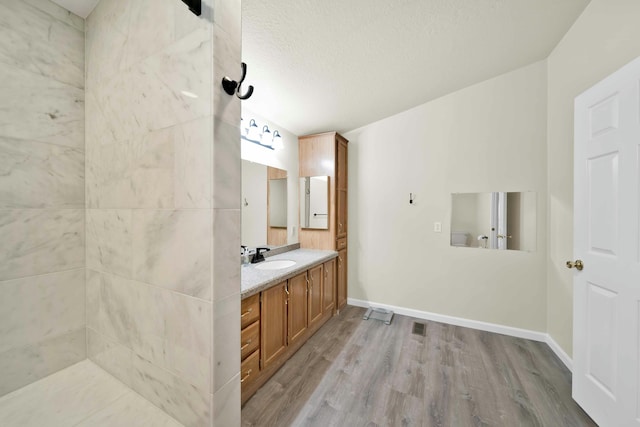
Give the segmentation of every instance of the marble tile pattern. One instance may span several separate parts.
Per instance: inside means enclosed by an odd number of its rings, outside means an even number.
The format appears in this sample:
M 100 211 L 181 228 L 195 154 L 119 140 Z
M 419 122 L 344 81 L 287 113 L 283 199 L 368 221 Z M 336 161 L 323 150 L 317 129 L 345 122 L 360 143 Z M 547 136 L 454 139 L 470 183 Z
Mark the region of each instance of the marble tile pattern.
M 211 254 L 212 218 L 209 210 L 134 210 L 133 215 L 133 279 L 152 284 L 210 301 L 212 289 L 211 285 L 212 263 Z
M 215 390 L 221 389 L 239 373 L 240 369 L 240 357 L 236 357 L 235 353 L 228 349 L 241 348 L 241 334 L 236 332 L 240 330 L 240 316 L 236 314 L 240 311 L 241 300 L 234 294 L 226 298 L 214 302 L 213 339 L 225 342 L 224 346 L 218 345 L 214 345 L 213 350 L 213 358 L 212 383 Z
M 73 270 L 5 281 L 0 282 L 0 313 L 3 313 L 3 322 L 0 322 L 0 354 L 17 347 L 27 346 L 35 341 L 46 340 L 74 331 L 83 329 L 85 325 L 85 312 L 76 308 L 84 306 L 85 296 L 85 273 L 83 268 Z
M 84 209 L 0 209 L 0 235 L 3 241 L 2 248 L 0 252 L 0 280 L 7 280 L 84 267 Z
M 86 214 L 86 267 L 96 271 L 106 272 L 125 277 L 132 277 L 132 210 L 109 210 L 87 209 Z
M 71 14 L 51 2 L 39 0 L 18 1 L 2 0 L 0 4 L 0 62 L 27 73 L 33 74 L 81 89 L 84 87 L 84 21 L 76 15 Z
M 130 391 L 105 408 L 90 416 L 75 426 L 80 427 L 103 427 L 124 426 L 147 427 L 180 427 L 184 426 L 172 418 L 136 393 Z
M 210 391 L 209 368 L 211 321 L 211 304 L 182 294 L 105 273 L 100 273 L 87 270 L 87 311 L 93 314 L 88 316 L 87 326 L 106 338 L 127 348 L 159 367 L 187 380 L 201 390 Z
M 214 333 L 212 339 L 214 351 L 213 383 L 214 387 L 212 401 L 213 414 L 212 425 L 238 425 L 240 421 L 240 374 L 239 370 L 240 350 L 237 339 L 240 334 L 240 317 L 240 289 L 239 284 L 240 266 L 238 261 L 233 262 L 229 255 L 225 253 L 233 242 L 239 242 L 240 232 L 238 225 L 240 221 L 240 141 L 238 124 L 240 120 L 240 102 L 238 98 L 226 94 L 219 83 L 224 76 L 239 76 L 241 57 L 241 2 L 233 0 L 213 0 L 214 15 L 212 55 L 213 59 L 213 104 L 214 126 L 212 206 L 214 210 L 214 281 L 213 285 L 214 305 Z M 256 64 L 249 64 L 250 71 Z
M 63 334 L 39 340 L 19 347 L 15 347 L 0 353 L 0 370 L 2 377 L 0 384 L 0 396 L 13 391 L 87 358 L 86 346 L 86 329 L 83 324 L 82 328 Z
M 85 173 L 87 281 L 88 357 L 181 423 L 196 426 L 213 426 L 213 355 L 214 339 L 221 349 L 227 344 L 214 336 L 215 299 L 214 292 L 219 277 L 221 292 L 239 297 L 239 270 L 236 247 L 239 243 L 239 202 L 235 166 L 239 170 L 239 100 L 226 101 L 238 111 L 237 118 L 216 127 L 214 123 L 215 64 L 214 16 L 218 17 L 218 0 L 205 0 L 201 17 L 194 16 L 183 3 L 172 0 L 101 0 L 86 22 L 86 122 Z M 238 212 L 213 212 L 216 196 Z M 240 63 L 239 38 L 234 60 L 236 72 Z M 239 372 L 239 367 L 229 367 L 225 361 L 225 369 Z M 225 371 L 222 378 L 232 378 L 234 373 Z M 226 252 L 234 244 L 233 256 Z
M 0 293 L 0 396 L 10 392 L 86 358 L 84 212 L 85 201 L 84 122 L 84 21 L 48 0 L 0 0 L 0 133 Z
M 0 135 L 11 138 L 36 141 L 76 148 L 82 148 L 84 137 L 84 93 L 83 89 L 34 73 L 30 73 L 14 66 L 3 63 L 0 67 L 0 91 L 3 95 L 0 99 Z
M 0 398 L 0 425 L 7 426 L 34 427 L 46 426 L 53 427 L 86 426 L 179 427 L 183 425 L 144 399 L 90 361 L 85 360 Z
M 13 139 L 0 136 L 0 209 L 19 208 L 65 208 L 84 209 L 84 152 L 78 149 L 33 141 Z
M 126 347 L 100 334 L 89 327 L 88 331 L 89 355 L 90 359 L 165 412 L 186 425 L 201 426 L 209 426 L 211 412 L 210 405 L 211 393 L 160 367 Z

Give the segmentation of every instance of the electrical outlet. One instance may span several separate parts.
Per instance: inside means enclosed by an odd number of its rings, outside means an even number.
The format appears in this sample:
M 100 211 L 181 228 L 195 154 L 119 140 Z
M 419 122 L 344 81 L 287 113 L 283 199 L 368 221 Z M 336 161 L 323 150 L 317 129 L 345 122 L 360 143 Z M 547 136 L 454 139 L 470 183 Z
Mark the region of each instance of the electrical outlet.
M 441 222 L 434 222 L 434 232 L 439 233 L 443 232 L 442 231 L 442 226 Z

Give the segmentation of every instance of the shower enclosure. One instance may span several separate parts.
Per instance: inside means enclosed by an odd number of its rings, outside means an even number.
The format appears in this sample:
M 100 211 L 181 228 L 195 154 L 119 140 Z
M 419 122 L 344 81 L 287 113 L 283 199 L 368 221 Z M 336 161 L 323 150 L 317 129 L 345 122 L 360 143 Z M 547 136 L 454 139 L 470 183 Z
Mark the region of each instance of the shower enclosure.
M 0 0 L 0 187 L 0 399 L 26 385 L 87 359 L 183 424 L 201 426 L 238 424 L 240 411 L 239 352 L 240 287 L 237 248 L 240 244 L 240 153 L 239 142 L 240 100 L 223 93 L 220 83 L 224 75 L 236 76 L 240 69 L 240 2 L 233 0 L 205 0 L 198 18 L 180 0 L 101 0 L 85 21 L 48 0 Z

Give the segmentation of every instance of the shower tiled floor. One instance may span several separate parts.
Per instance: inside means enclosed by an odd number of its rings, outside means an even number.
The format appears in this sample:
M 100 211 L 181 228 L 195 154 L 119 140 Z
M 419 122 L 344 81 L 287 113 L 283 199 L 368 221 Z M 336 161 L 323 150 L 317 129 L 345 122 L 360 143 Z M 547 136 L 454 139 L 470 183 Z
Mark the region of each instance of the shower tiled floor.
M 48 426 L 46 427 L 71 426 L 93 427 L 114 426 L 143 427 L 181 427 L 182 425 L 151 404 L 89 360 L 85 360 L 4 396 L 0 398 L 0 426 L 7 427 Z

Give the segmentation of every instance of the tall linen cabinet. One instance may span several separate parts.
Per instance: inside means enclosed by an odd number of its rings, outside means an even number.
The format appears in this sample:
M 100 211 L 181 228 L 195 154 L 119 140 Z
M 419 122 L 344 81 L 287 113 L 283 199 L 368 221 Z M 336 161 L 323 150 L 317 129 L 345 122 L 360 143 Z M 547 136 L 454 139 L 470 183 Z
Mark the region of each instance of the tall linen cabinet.
M 301 228 L 299 234 L 301 248 L 333 250 L 338 251 L 338 256 L 336 272 L 336 310 L 340 310 L 347 303 L 347 272 L 348 204 L 348 140 L 336 132 L 325 133 L 303 136 L 299 137 L 299 177 L 322 176 L 328 176 L 329 195 L 328 212 L 328 229 L 313 229 Z

